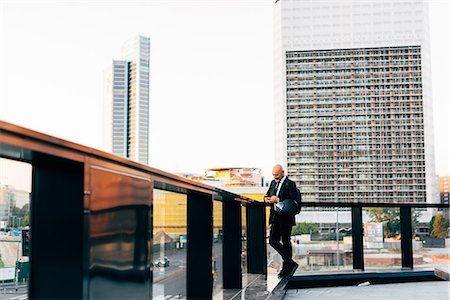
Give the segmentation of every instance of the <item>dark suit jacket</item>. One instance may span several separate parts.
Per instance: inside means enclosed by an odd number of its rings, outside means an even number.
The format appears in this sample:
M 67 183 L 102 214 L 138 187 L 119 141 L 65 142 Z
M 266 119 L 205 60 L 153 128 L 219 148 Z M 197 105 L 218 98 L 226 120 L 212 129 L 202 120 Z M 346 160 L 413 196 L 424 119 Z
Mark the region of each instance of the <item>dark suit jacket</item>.
M 286 177 L 281 187 L 279 195 L 279 201 L 281 202 L 287 199 L 292 199 L 298 201 L 300 196 L 299 195 L 295 182 Z M 276 195 L 276 189 L 275 191 L 276 181 L 272 180 L 270 184 L 269 188 L 265 196 L 272 196 Z M 273 205 L 271 205 L 269 221 L 269 225 L 273 223 L 275 219 L 279 219 L 280 217 L 275 211 Z M 295 216 L 292 216 L 292 218 L 289 217 L 284 221 L 288 222 L 292 222 L 291 225 L 295 224 Z

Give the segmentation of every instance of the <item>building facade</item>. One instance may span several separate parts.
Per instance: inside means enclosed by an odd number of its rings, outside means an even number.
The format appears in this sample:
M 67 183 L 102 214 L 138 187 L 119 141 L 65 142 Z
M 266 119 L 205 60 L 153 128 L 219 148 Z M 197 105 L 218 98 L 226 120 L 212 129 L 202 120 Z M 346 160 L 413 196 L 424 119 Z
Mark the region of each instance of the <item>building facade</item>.
M 450 176 L 440 176 L 439 180 L 440 192 L 440 199 L 442 204 L 446 204 L 449 205 L 450 193 Z
M 280 1 L 275 2 L 275 95 L 275 145 L 276 160 L 287 166 L 288 173 L 301 189 L 304 201 L 397 202 L 434 202 L 434 149 L 428 23 L 428 10 L 426 2 L 374 1 Z
M 122 50 L 122 60 L 113 60 L 111 68 L 106 73 L 105 96 L 105 109 L 104 116 L 105 132 L 104 134 L 106 150 L 113 153 L 144 164 L 148 164 L 149 156 L 149 93 L 150 71 L 150 38 L 142 36 L 137 36 L 126 42 Z
M 0 229 L 3 229 L 12 227 L 19 228 L 25 221 L 27 217 L 26 215 L 29 210 L 30 198 L 30 193 L 26 191 L 16 189 L 12 186 L 0 184 Z M 25 205 L 29 205 L 26 208 Z

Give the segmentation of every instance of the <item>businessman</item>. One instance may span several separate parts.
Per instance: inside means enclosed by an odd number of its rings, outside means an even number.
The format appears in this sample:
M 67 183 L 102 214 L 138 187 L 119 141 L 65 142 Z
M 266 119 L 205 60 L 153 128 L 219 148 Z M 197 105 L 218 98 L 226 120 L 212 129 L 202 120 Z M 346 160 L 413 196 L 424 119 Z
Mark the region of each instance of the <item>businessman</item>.
M 282 166 L 278 164 L 273 167 L 272 173 L 274 180 L 272 180 L 269 188 L 265 196 L 265 202 L 271 203 L 269 222 L 271 224 L 269 244 L 280 254 L 283 260 L 283 264 L 282 269 L 278 275 L 279 278 L 289 277 L 292 276 L 299 265 L 292 260 L 292 246 L 290 240 L 292 227 L 295 223 L 295 215 L 291 214 L 282 214 L 275 210 L 275 205 L 289 199 L 300 203 L 300 195 L 297 189 L 295 182 L 289 179 L 285 174 Z

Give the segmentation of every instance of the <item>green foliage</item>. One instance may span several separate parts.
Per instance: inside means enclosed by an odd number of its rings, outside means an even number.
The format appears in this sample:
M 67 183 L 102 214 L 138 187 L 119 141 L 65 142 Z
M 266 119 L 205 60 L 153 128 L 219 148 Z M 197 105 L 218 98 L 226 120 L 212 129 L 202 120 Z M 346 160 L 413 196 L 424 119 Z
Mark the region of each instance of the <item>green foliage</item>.
M 10 218 L 9 222 L 10 226 L 15 226 L 13 227 L 19 228 L 25 226 L 29 226 L 30 224 L 30 215 L 29 204 L 27 203 L 21 208 L 19 208 L 15 206 L 11 208 Z
M 419 223 L 419 219 L 421 215 L 421 211 L 417 209 L 412 208 L 412 232 L 414 233 L 416 230 L 416 228 Z
M 438 214 L 434 217 L 433 228 L 431 232 L 431 235 L 436 238 L 445 238 L 447 233 L 448 222 L 447 221 L 443 215 L 443 213 L 442 212 L 438 212 Z
M 384 226 L 384 237 L 393 237 L 400 233 L 400 218 L 399 209 L 395 208 L 369 208 L 368 212 L 369 216 L 373 222 L 381 223 L 385 222 L 387 226 Z
M 295 235 L 308 234 L 319 233 L 319 228 L 316 224 L 303 222 L 297 224 L 293 227 L 291 235 Z
M 25 204 L 21 209 L 21 213 L 23 214 L 22 226 L 30 226 L 30 213 L 29 204 Z
M 429 229 L 428 227 L 430 235 L 430 236 L 434 237 L 433 235 L 434 225 L 435 219 L 437 215 L 436 215 L 432 217 L 430 222 L 429 223 Z M 447 228 L 450 227 L 450 220 L 446 220 L 446 226 Z
M 384 237 L 394 237 L 400 234 L 400 212 L 398 208 L 390 208 L 386 207 L 384 208 L 369 208 L 368 211 L 369 216 L 373 222 L 381 222 L 381 223 L 385 222 L 387 226 L 384 226 Z M 415 231 L 415 227 L 418 225 L 421 212 L 418 210 L 412 209 L 412 220 L 413 232 Z

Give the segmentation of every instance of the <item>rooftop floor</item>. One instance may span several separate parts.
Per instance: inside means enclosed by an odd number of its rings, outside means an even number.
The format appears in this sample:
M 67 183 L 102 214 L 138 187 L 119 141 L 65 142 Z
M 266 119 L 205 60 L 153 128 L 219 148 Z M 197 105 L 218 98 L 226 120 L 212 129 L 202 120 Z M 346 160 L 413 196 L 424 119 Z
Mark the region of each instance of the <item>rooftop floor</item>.
M 270 273 L 267 275 L 247 274 L 243 275 L 243 289 L 231 290 L 224 290 L 220 293 L 214 296 L 214 300 L 282 300 L 280 299 L 289 300 L 297 299 L 308 300 L 334 300 L 338 299 L 353 300 L 359 299 L 370 300 L 383 300 L 387 299 L 404 300 L 426 300 L 431 299 L 436 300 L 440 299 L 445 300 L 450 300 L 450 281 L 432 281 L 403 283 L 381 284 L 372 285 L 363 283 L 359 286 L 328 287 L 320 288 L 290 289 L 285 289 L 287 284 L 287 280 L 281 280 L 277 278 L 276 273 Z M 450 265 L 447 264 L 435 269 L 435 274 L 445 280 L 449 278 Z M 297 271 L 296 276 L 305 276 L 307 275 Z M 385 272 L 399 272 L 399 270 L 382 270 Z M 348 273 L 348 271 L 341 271 L 340 274 Z
M 338 299 L 353 300 L 358 300 L 362 299 L 367 300 L 382 300 L 387 299 L 404 300 L 421 299 L 446 300 L 450 299 L 450 281 L 436 281 L 434 282 L 420 282 L 362 286 L 339 287 L 325 288 L 301 289 L 293 289 L 287 290 L 283 299 L 286 300 L 300 299 L 305 300 L 334 300 Z

